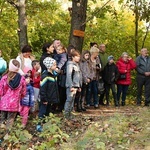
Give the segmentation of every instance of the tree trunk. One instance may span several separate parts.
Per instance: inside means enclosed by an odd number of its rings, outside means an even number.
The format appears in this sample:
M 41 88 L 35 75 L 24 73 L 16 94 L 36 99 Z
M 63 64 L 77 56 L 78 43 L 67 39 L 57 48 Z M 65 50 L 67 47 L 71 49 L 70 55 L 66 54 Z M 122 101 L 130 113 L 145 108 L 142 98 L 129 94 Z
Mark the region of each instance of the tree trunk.
M 139 1 L 135 0 L 135 52 L 136 56 L 140 55 L 138 53 L 138 25 L 139 17 L 138 6 L 138 2 Z
M 27 44 L 28 44 L 27 31 L 27 19 L 26 15 L 25 2 L 27 0 L 18 0 L 18 8 L 17 6 L 18 10 L 18 22 L 19 30 L 18 28 L 19 43 L 20 48 L 21 50 L 23 46 Z
M 88 0 L 72 0 L 72 13 L 71 18 L 72 16 L 71 23 L 70 36 L 69 40 L 69 44 L 70 44 L 76 47 L 76 49 L 79 49 L 77 50 L 82 51 L 83 41 L 84 41 L 84 37 L 80 36 L 81 35 L 77 36 L 77 34 L 75 37 L 74 32 L 74 30 L 85 31 L 86 24 L 84 23 L 86 20 L 86 16 L 87 4 Z

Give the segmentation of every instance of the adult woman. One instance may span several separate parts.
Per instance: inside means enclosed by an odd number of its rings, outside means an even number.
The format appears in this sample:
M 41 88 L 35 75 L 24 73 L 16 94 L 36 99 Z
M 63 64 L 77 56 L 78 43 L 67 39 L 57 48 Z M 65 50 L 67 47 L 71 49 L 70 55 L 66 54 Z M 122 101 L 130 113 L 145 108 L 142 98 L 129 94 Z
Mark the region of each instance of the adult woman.
M 131 70 L 135 69 L 136 68 L 136 64 L 134 60 L 130 57 L 129 56 L 127 52 L 123 52 L 120 59 L 118 60 L 116 64 L 118 68 L 120 75 L 120 76 L 117 81 L 117 100 L 119 104 L 121 93 L 122 95 L 122 103 L 121 103 L 123 107 L 125 104 L 126 96 L 128 88 L 131 83 Z
M 32 70 L 32 62 L 34 59 L 35 58 L 31 55 L 32 51 L 31 46 L 29 45 L 25 45 L 22 49 L 20 54 L 17 56 L 16 60 L 18 60 L 20 64 L 20 69 L 22 69 L 18 72 L 22 75 L 26 74 L 29 70 Z
M 40 60 L 41 72 L 43 72 L 44 70 L 48 70 L 47 69 L 43 63 L 43 60 L 47 57 L 53 57 L 54 47 L 52 43 L 45 43 L 43 46 L 42 50 L 43 52 L 41 57 Z
M 91 55 L 90 58 L 89 62 L 91 75 L 90 79 L 90 83 L 88 85 L 87 94 L 86 105 L 87 103 L 87 108 L 91 106 L 89 105 L 92 105 L 91 101 L 91 97 L 93 94 L 94 106 L 96 108 L 98 108 L 98 84 L 99 76 L 99 72 L 101 68 L 101 66 L 100 61 L 98 56 L 99 54 L 99 49 L 95 47 L 91 47 L 90 52 Z

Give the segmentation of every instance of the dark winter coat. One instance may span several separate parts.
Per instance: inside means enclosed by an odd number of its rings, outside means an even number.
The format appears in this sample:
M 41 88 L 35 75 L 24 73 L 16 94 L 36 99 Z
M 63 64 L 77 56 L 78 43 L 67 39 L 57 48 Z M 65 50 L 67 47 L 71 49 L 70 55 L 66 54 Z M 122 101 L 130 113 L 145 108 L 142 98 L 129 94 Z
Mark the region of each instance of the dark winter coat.
M 41 102 L 48 102 L 49 104 L 58 103 L 59 101 L 58 87 L 57 82 L 57 77 L 50 73 L 51 72 L 45 71 L 44 71 L 41 77 L 40 88 L 40 96 Z
M 103 79 L 106 84 L 114 84 L 117 80 L 119 76 L 119 73 L 118 68 L 114 63 L 110 64 L 108 62 L 104 68 L 103 73 Z

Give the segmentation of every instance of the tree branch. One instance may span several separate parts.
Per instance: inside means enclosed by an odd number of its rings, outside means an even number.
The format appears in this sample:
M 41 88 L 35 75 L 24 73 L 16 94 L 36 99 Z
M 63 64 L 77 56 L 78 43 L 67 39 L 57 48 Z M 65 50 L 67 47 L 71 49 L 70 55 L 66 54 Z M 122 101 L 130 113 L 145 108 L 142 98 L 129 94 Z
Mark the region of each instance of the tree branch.
M 149 31 L 150 25 L 150 21 L 149 24 L 146 28 L 146 33 L 143 40 L 142 45 L 142 49 L 144 47 L 145 41 L 147 37 Z
M 18 5 L 16 3 L 11 0 L 5 0 L 14 7 L 18 9 Z
M 99 13 L 111 0 L 108 0 L 99 10 L 94 13 L 95 14 Z M 83 23 L 82 24 L 81 26 L 85 25 L 86 23 L 93 19 L 94 16 L 93 16 L 88 19 Z

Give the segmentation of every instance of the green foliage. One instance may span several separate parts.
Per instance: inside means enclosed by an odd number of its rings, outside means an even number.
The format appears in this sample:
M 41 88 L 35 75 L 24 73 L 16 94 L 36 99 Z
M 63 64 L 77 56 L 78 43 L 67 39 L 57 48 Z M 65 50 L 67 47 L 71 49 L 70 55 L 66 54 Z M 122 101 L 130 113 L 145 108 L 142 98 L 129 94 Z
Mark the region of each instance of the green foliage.
M 58 144 L 60 144 L 66 141 L 67 141 L 67 140 L 69 136 L 60 129 L 61 122 L 60 118 L 59 118 L 52 114 L 50 114 L 50 116 L 45 118 L 44 121 L 46 122 L 43 126 L 43 132 L 39 133 L 38 136 L 43 139 L 44 142 L 40 143 L 41 144 L 37 143 L 35 145 L 35 150 L 47 150 L 51 147 L 55 147 Z

